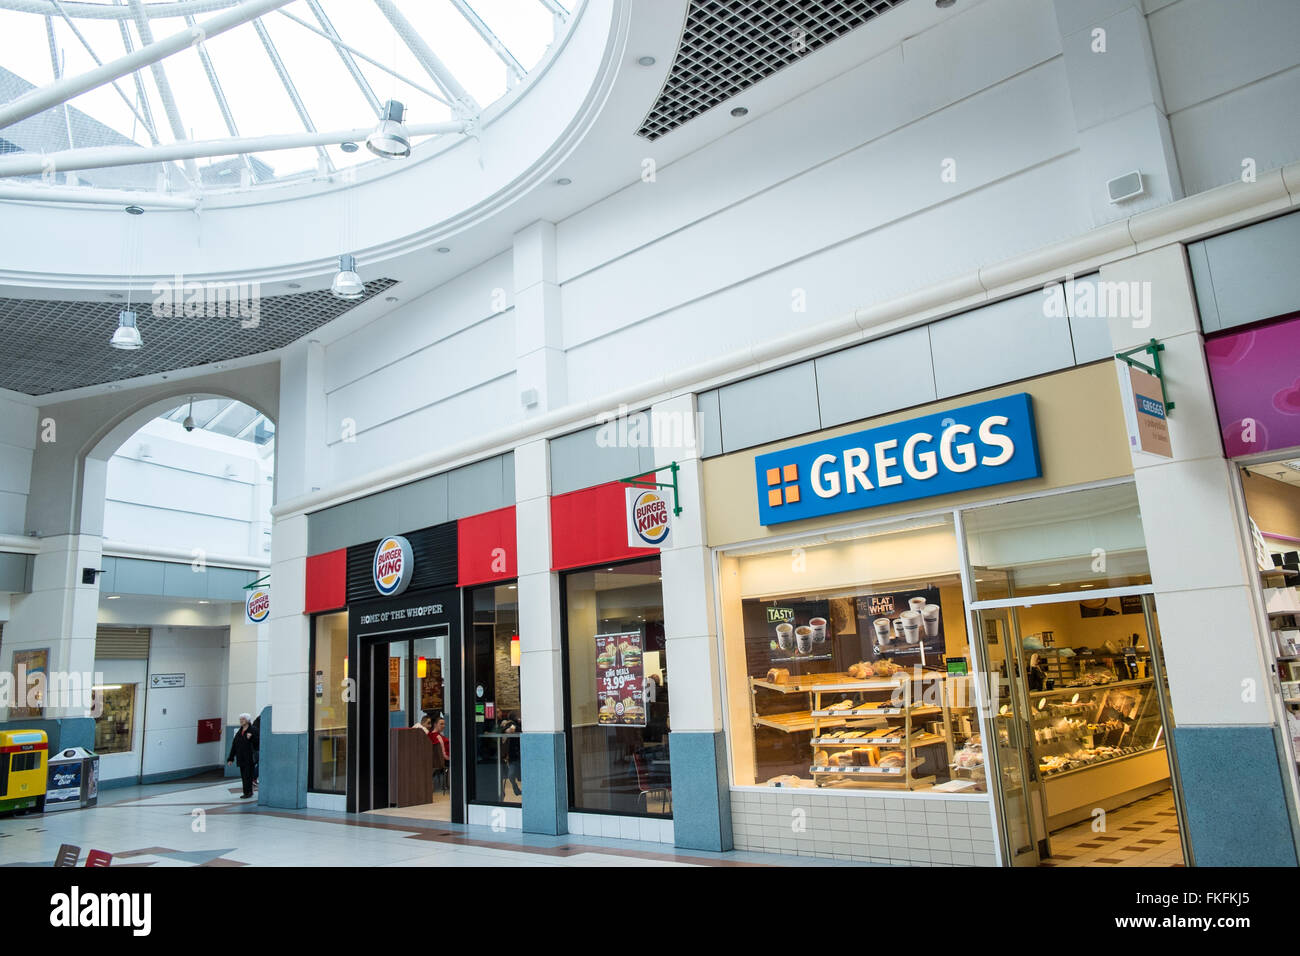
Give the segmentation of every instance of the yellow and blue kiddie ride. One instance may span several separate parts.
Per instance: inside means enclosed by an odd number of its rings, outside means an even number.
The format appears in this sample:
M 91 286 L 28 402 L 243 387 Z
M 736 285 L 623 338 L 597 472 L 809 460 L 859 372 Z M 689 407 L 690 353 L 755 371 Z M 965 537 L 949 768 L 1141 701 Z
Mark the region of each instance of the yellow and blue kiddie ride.
M 47 737 L 43 731 L 31 730 L 0 731 L 0 813 L 24 813 L 31 809 L 42 812 L 44 808 L 46 790 L 48 746 Z

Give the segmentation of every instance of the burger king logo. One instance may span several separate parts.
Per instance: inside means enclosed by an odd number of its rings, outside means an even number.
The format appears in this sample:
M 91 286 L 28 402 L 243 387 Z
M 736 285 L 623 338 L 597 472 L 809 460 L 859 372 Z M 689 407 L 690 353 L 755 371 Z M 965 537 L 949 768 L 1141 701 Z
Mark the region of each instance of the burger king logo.
M 413 568 L 412 548 L 406 538 L 399 536 L 390 536 L 381 541 L 375 553 L 373 564 L 373 582 L 378 592 L 384 596 L 393 596 L 403 593 L 410 581 Z
M 646 490 L 638 493 L 631 498 L 630 513 L 630 521 L 633 529 L 643 546 L 657 547 L 664 543 L 670 530 L 669 519 L 670 510 L 666 499 L 656 491 Z
M 253 623 L 262 623 L 269 615 L 270 593 L 266 588 L 258 588 L 250 591 L 246 598 L 246 614 L 249 621 Z

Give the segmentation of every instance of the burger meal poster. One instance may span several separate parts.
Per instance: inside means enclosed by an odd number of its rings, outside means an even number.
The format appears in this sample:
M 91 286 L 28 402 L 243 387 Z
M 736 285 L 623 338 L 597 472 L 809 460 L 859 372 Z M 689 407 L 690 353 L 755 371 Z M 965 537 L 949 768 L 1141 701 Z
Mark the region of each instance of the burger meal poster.
M 638 631 L 596 635 L 596 687 L 598 706 L 598 724 L 608 726 L 646 726 L 646 712 L 643 696 L 643 637 Z

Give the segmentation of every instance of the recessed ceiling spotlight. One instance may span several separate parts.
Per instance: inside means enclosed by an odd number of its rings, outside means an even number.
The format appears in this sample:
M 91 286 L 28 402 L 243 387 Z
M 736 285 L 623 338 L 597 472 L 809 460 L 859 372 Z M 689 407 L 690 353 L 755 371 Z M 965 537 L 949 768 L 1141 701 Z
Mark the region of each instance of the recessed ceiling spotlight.
M 120 599 L 120 595 L 107 595 L 106 598 L 108 600 L 115 600 Z
M 949 8 L 955 5 L 956 0 L 935 0 L 936 7 L 943 9 Z
M 342 151 L 349 154 L 357 152 L 359 149 L 358 145 L 354 142 L 345 142 L 339 145 Z
M 445 246 L 437 247 L 436 252 L 442 254 L 446 254 L 451 251 L 450 247 Z
M 731 117 L 740 118 L 746 116 L 750 110 L 744 107 L 735 107 L 730 112 Z
M 567 177 L 562 177 L 555 180 L 556 184 L 562 186 L 566 186 L 571 184 L 572 180 Z
M 108 298 L 116 300 L 121 300 L 124 296 L 120 293 L 109 293 Z
M 125 207 L 125 211 L 129 214 L 135 216 L 144 215 L 144 209 L 137 205 L 132 204 Z
M 294 289 L 301 289 L 301 283 L 291 282 L 287 284 L 287 288 Z
M 123 350 L 135 350 L 142 347 L 143 341 L 137 326 L 137 313 L 130 310 L 125 310 L 119 313 L 119 324 L 110 341 L 111 347 Z
M 410 143 L 409 136 L 403 124 L 405 108 L 401 101 L 389 100 L 384 103 L 379 123 L 373 132 L 367 137 L 366 144 L 368 149 L 377 156 L 388 159 L 404 158 L 410 156 Z
M 656 58 L 652 56 L 646 55 L 638 58 L 637 63 L 644 67 L 653 66 L 656 62 Z
M 356 262 L 355 257 L 350 254 L 344 254 L 339 257 L 339 271 L 333 281 L 331 288 L 331 294 L 338 298 L 350 300 L 363 299 L 365 292 L 364 284 L 355 270 Z
M 388 302 L 393 303 L 398 301 L 398 297 L 394 296 L 386 296 L 384 301 Z
M 108 391 L 118 391 L 122 389 L 122 386 L 118 384 L 108 384 L 106 387 Z

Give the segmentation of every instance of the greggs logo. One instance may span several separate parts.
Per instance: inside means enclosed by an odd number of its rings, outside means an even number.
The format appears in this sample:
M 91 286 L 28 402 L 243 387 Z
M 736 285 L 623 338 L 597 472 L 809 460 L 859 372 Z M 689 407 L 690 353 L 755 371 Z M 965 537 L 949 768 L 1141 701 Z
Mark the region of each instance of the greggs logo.
M 1025 392 L 986 402 L 757 456 L 755 460 L 760 524 L 769 525 L 1033 478 L 1041 475 L 1031 397 Z
M 669 510 L 667 502 L 661 495 L 654 491 L 644 491 L 634 497 L 631 509 L 631 519 L 637 536 L 648 546 L 660 546 L 669 534 Z
M 385 596 L 393 596 L 402 593 L 409 584 L 413 568 L 413 559 L 410 545 L 406 538 L 399 536 L 391 536 L 382 540 L 376 550 L 373 563 L 373 581 L 378 592 Z
M 246 599 L 246 612 L 248 620 L 253 623 L 262 623 L 269 615 L 270 593 L 266 588 L 259 588 L 250 592 Z

